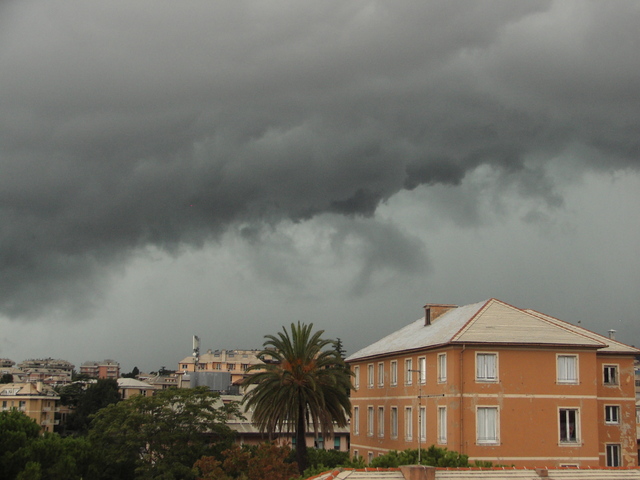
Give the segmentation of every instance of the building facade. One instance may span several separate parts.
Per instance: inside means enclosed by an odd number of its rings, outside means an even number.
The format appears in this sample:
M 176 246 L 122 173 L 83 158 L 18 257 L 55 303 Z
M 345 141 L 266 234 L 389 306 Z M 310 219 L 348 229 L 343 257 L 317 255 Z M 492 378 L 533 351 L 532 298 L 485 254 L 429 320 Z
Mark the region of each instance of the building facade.
M 178 372 L 183 375 L 182 381 L 178 383 L 182 386 L 196 386 L 195 382 L 189 382 L 191 379 L 190 373 L 200 373 L 204 374 L 209 373 L 225 373 L 225 376 L 220 376 L 228 386 L 239 384 L 245 376 L 247 370 L 250 366 L 263 363 L 257 356 L 260 350 L 209 350 L 199 356 L 196 364 L 196 360 L 194 356 L 187 357 L 180 361 L 178 367 Z M 221 390 L 229 390 L 229 388 L 222 388 Z
M 42 382 L 46 384 L 57 385 L 69 383 L 72 381 L 72 377 L 74 365 L 65 360 L 48 358 L 42 359 L 28 359 L 19 364 L 18 367 L 24 374 L 24 380 L 30 382 Z
M 120 364 L 114 360 L 108 359 L 101 361 L 88 361 L 83 363 L 80 367 L 80 374 L 85 375 L 90 378 L 105 379 L 118 379 L 120 376 Z
M 10 383 L 0 385 L 0 407 L 3 411 L 16 409 L 24 413 L 35 421 L 41 427 L 43 431 L 52 432 L 59 421 L 56 417 L 58 410 L 58 402 L 60 398 L 52 388 L 41 382 L 32 382 L 28 383 Z
M 436 445 L 468 455 L 470 459 L 524 467 L 549 466 L 637 466 L 634 361 L 638 350 L 606 337 L 531 310 L 522 310 L 495 299 L 461 307 L 453 305 L 425 305 L 425 317 L 346 358 L 355 376 L 352 395 L 351 452 L 370 460 L 393 449 L 400 450 Z

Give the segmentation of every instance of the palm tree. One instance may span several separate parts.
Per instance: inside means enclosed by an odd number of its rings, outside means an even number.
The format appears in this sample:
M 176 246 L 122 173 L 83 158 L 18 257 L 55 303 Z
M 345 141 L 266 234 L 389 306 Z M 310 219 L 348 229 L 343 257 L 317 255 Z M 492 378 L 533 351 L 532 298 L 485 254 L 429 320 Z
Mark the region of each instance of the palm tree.
M 249 367 L 253 372 L 242 382 L 246 386 L 256 385 L 246 395 L 244 401 L 248 408 L 254 408 L 253 421 L 261 431 L 270 433 L 295 431 L 297 463 L 301 474 L 308 466 L 306 440 L 307 426 L 311 424 L 315 433 L 320 432 L 326 439 L 326 434 L 333 433 L 333 426 L 346 427 L 351 406 L 348 392 L 351 387 L 351 374 L 334 348 L 335 341 L 322 339 L 323 330 L 313 333 L 313 324 L 306 325 L 299 322 L 291 325 L 290 333 L 285 328 L 276 335 L 266 335 L 262 350 L 258 355 L 264 363 Z

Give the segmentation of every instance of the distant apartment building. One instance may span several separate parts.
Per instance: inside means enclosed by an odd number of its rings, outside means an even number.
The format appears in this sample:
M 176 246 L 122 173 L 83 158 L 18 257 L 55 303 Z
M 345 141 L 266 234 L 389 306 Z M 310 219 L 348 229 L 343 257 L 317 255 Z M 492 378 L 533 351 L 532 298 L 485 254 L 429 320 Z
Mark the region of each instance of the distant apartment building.
M 85 375 L 91 378 L 104 379 L 118 379 L 120 376 L 120 364 L 114 360 L 108 359 L 101 361 L 88 361 L 83 363 L 80 367 L 80 374 Z
M 7 368 L 12 368 L 15 364 L 15 362 L 10 359 L 4 358 L 0 358 L 0 369 Z
M 41 382 L 29 382 L 27 383 L 16 383 L 0 384 L 0 406 L 3 411 L 14 409 L 21 411 L 34 420 L 40 425 L 43 431 L 52 432 L 59 421 L 55 417 L 58 410 L 58 402 L 60 398 L 54 390 L 49 386 Z
M 179 384 L 179 379 L 180 375 L 174 373 L 169 375 L 147 374 L 139 374 L 138 379 L 147 383 L 159 389 L 164 390 L 170 388 L 178 388 Z
M 134 396 L 139 395 L 150 397 L 154 395 L 155 391 L 160 389 L 160 387 L 136 379 L 128 378 L 118 378 L 117 380 L 119 393 L 122 399 L 125 400 Z
M 355 376 L 352 394 L 351 452 L 370 460 L 389 451 L 437 445 L 468 455 L 470 460 L 480 460 L 521 467 L 600 466 L 638 466 L 634 358 L 640 351 L 615 340 L 532 310 L 519 309 L 495 299 L 464 306 L 430 304 L 425 306 L 425 317 L 350 355 L 346 360 Z
M 30 359 L 18 364 L 18 368 L 24 373 L 24 379 L 29 382 L 42 382 L 46 384 L 54 384 L 52 385 L 71 383 L 74 365 L 67 361 L 59 359 L 46 358 L 44 359 Z
M 245 376 L 248 368 L 253 365 L 263 363 L 257 356 L 260 350 L 210 350 L 199 356 L 197 365 L 194 356 L 184 358 L 178 365 L 178 373 L 182 374 L 179 383 L 181 387 L 191 387 L 203 385 L 208 385 L 212 390 L 229 392 L 238 391 L 237 387 Z

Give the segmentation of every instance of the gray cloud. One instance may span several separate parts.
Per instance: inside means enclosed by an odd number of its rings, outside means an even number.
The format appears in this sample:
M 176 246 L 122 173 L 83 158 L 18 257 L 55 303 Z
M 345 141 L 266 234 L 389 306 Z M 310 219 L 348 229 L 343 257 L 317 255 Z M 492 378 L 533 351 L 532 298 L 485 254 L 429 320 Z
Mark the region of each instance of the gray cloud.
M 248 230 L 287 219 L 302 222 L 324 213 L 371 217 L 381 204 L 403 190 L 441 185 L 458 186 L 468 174 L 486 165 L 498 172 L 494 180 L 555 207 L 563 203 L 547 167 L 570 153 L 583 152 L 576 169 L 638 169 L 640 120 L 638 4 L 619 1 L 614 8 L 595 2 L 407 2 L 394 5 L 367 1 L 303 3 L 287 2 L 214 4 L 198 1 L 179 7 L 170 2 L 8 2 L 0 11 L 0 294 L 0 313 L 14 317 L 41 315 L 44 308 L 89 308 L 108 279 L 107 266 L 121 263 L 150 244 L 171 252 L 217 240 L 230 226 L 243 224 Z M 362 269 L 353 292 L 365 289 L 379 268 L 405 268 L 408 258 L 401 251 L 424 255 L 414 241 L 383 224 L 363 246 Z

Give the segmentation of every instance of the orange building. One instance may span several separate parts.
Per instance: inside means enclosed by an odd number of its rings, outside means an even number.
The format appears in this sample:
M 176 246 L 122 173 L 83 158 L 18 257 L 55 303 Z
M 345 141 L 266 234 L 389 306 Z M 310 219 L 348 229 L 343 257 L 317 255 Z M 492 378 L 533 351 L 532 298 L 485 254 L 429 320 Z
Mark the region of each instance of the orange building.
M 114 360 L 108 359 L 101 361 L 88 361 L 83 363 L 80 368 L 80 373 L 91 378 L 106 379 L 118 379 L 120 376 L 120 364 Z
M 388 451 L 437 445 L 468 455 L 470 459 L 524 467 L 547 466 L 637 466 L 634 370 L 634 357 L 640 351 L 609 338 L 531 310 L 522 310 L 495 299 L 490 300 L 465 306 L 429 304 L 425 306 L 425 317 L 413 323 L 348 357 L 347 361 L 355 375 L 352 394 L 351 453 L 369 460 Z

